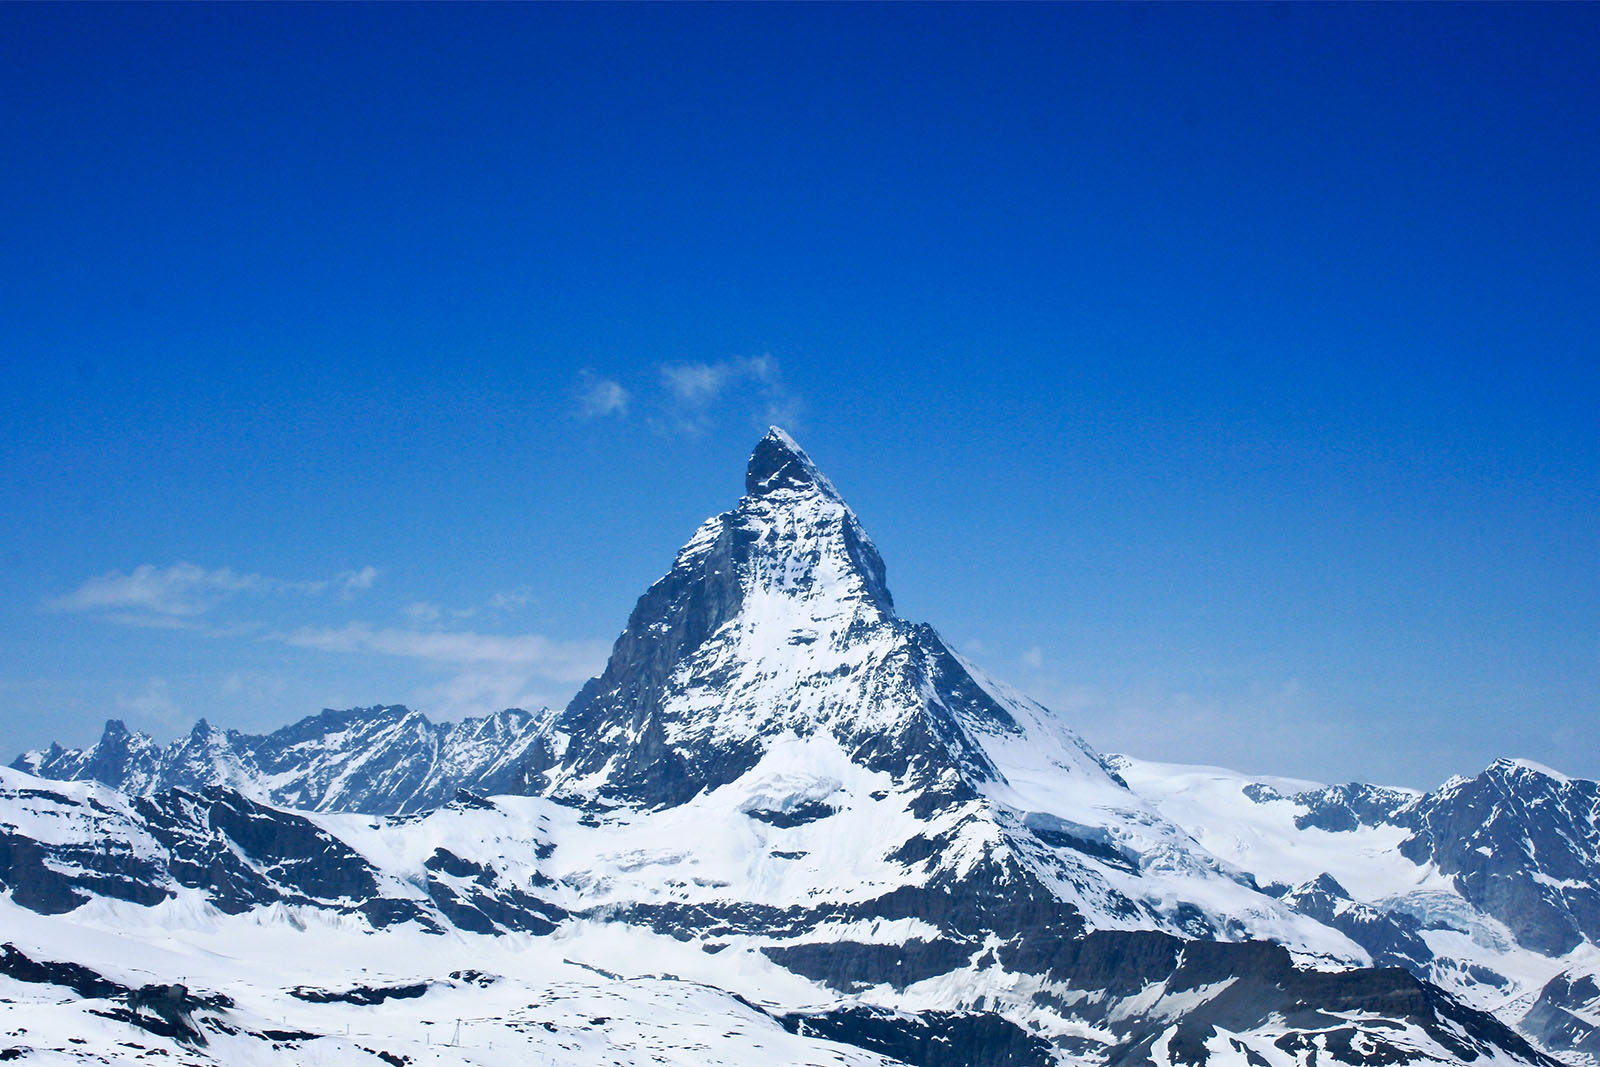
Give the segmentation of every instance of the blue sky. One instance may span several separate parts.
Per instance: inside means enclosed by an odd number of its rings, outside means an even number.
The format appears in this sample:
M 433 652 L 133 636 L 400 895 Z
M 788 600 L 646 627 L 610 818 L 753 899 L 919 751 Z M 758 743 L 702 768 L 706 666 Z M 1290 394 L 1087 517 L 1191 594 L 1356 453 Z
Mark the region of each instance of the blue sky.
M 1600 198 L 1600 9 L 1592 5 L 1246 6 L 1 6 L 0 330 L 7 380 L 0 406 L 0 725 L 6 753 L 53 739 L 87 744 L 111 715 L 165 739 L 199 718 L 263 730 L 326 707 L 401 701 L 441 716 L 567 699 L 602 659 L 632 605 L 702 518 L 735 503 L 747 452 L 770 420 L 787 426 L 837 482 L 881 545 L 900 608 L 1056 709 L 1101 749 L 1333 780 L 1360 778 L 1424 786 L 1509 754 L 1600 777 Z

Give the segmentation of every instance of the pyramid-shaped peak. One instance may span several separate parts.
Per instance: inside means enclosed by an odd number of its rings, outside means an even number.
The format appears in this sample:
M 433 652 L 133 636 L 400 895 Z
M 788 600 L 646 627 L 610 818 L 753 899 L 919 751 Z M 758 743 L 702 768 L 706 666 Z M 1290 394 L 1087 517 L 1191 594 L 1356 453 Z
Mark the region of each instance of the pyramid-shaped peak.
M 836 500 L 840 499 L 837 489 L 789 434 L 777 426 L 772 426 L 754 448 L 747 467 L 745 492 L 752 497 L 762 497 L 778 491 L 817 492 Z

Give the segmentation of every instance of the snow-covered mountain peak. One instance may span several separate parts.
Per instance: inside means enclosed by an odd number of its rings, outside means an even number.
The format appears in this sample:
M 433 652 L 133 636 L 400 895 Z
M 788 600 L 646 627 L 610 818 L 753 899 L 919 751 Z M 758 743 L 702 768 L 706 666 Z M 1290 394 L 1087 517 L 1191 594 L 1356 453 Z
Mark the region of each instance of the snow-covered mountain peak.
M 791 838 L 777 855 L 838 854 L 845 838 L 872 863 L 875 892 L 937 893 L 984 908 L 1000 884 L 1048 903 L 1061 930 L 1153 924 L 1173 932 L 1218 934 L 1252 928 L 1324 958 L 1362 959 L 1359 947 L 1294 915 L 1208 856 L 1113 777 L 1092 750 L 1046 709 L 995 681 L 951 651 L 934 629 L 894 615 L 876 550 L 844 501 L 791 439 L 775 430 L 758 444 L 750 465 L 753 490 L 734 509 L 703 524 L 666 574 L 641 597 L 601 677 L 591 681 L 549 728 L 529 768 L 527 791 L 609 810 L 619 826 L 643 819 L 698 827 L 713 810 L 781 828 Z M 990 929 L 1011 937 L 1011 919 L 951 916 L 952 930 Z M 756 900 L 741 877 L 712 878 L 736 900 Z M 710 890 L 696 906 L 719 912 L 733 904 Z M 799 896 L 820 907 L 819 885 Z M 724 914 L 716 923 L 748 920 Z
M 750 593 L 777 593 L 790 602 L 806 600 L 810 614 L 849 624 L 856 614 L 852 606 L 864 607 L 875 622 L 894 616 L 893 599 L 886 585 L 884 564 L 872 540 L 831 481 L 787 433 L 773 426 L 754 448 L 747 467 L 746 494 L 735 511 L 711 520 L 700 532 L 725 531 L 750 546 L 744 576 L 748 602 Z M 697 535 L 680 558 L 695 552 L 703 537 Z
M 817 493 L 842 501 L 837 490 L 806 453 L 786 431 L 773 425 L 752 451 L 746 474 L 746 494 L 756 497 L 784 490 L 800 493 Z
M 730 782 L 752 767 L 766 740 L 791 731 L 803 737 L 819 729 L 861 742 L 868 734 L 895 734 L 922 706 L 915 629 L 896 618 L 878 550 L 830 480 L 784 430 L 773 427 L 756 445 L 747 467 L 746 493 L 735 509 L 707 520 L 678 554 L 671 570 L 642 595 L 601 676 L 583 689 L 557 722 L 547 765 L 534 767 L 530 788 L 672 805 L 682 803 L 706 785 Z
M 1572 780 L 1563 773 L 1532 760 L 1521 758 L 1507 758 L 1503 757 L 1492 763 L 1485 773 L 1508 779 L 1548 779 L 1558 784 L 1568 783 Z

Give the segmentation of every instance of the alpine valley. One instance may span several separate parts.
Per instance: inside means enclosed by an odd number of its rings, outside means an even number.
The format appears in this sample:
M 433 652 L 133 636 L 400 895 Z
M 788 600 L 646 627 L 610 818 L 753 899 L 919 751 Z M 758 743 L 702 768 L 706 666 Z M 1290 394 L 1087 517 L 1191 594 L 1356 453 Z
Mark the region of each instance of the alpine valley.
M 112 722 L 93 748 L 27 751 L 0 774 L 0 1056 L 26 1063 L 308 1064 L 591 1064 L 1044 1065 L 1600 1064 L 1600 785 L 1509 759 L 1425 793 L 1260 777 L 1098 754 L 1046 709 L 985 675 L 924 626 L 897 616 L 876 547 L 832 484 L 785 432 L 774 428 L 754 448 L 738 507 L 703 524 L 636 606 L 605 667 L 562 711 L 520 711 L 440 725 L 402 706 L 327 711 L 261 737 L 199 725 L 167 747 Z

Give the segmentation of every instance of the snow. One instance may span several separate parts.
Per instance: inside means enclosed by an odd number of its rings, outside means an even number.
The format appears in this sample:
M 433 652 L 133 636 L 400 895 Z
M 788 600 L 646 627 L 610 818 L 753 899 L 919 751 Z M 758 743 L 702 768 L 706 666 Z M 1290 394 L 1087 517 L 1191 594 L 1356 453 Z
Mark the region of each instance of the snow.
M 1166 817 L 1189 832 L 1208 852 L 1253 875 L 1263 884 L 1300 885 L 1326 872 L 1340 882 L 1356 900 L 1370 902 L 1419 890 L 1452 888 L 1446 878 L 1405 858 L 1397 849 L 1411 832 L 1399 826 L 1360 827 L 1352 831 L 1333 832 L 1314 827 L 1299 829 L 1294 820 L 1308 809 L 1289 798 L 1294 794 L 1324 788 L 1316 783 L 1245 775 L 1219 768 L 1177 765 L 1120 757 L 1119 772 L 1133 792 L 1147 799 Z M 1281 797 L 1260 802 L 1244 792 L 1251 784 L 1267 784 Z
M 0 1045 L 33 1048 L 26 1062 L 125 1061 L 136 1050 L 160 1050 L 167 1062 L 198 1064 L 357 1064 L 378 1067 L 377 1049 L 421 1064 L 480 1065 L 743 1064 L 763 1062 L 870 1067 L 894 1062 L 856 1048 L 785 1032 L 771 1017 L 700 981 L 663 975 L 612 975 L 561 955 L 577 948 L 574 937 L 552 940 L 362 932 L 340 924 L 298 929 L 225 916 L 201 929 L 188 928 L 176 915 L 146 916 L 136 935 L 96 922 L 44 919 L 0 899 L 0 920 L 8 939 L 34 959 L 74 959 L 128 984 L 182 979 L 191 989 L 226 993 L 236 1004 L 231 1010 L 195 1012 L 244 1032 L 231 1035 L 207 1028 L 208 1047 L 195 1049 L 89 1012 L 114 1005 L 73 998 L 63 987 L 0 981 Z M 307 1002 L 293 996 L 290 975 L 326 990 L 428 983 L 423 996 L 367 1005 Z M 306 1032 L 315 1038 L 262 1040 L 260 1033 Z M 489 972 L 487 979 L 451 978 L 451 970 Z

